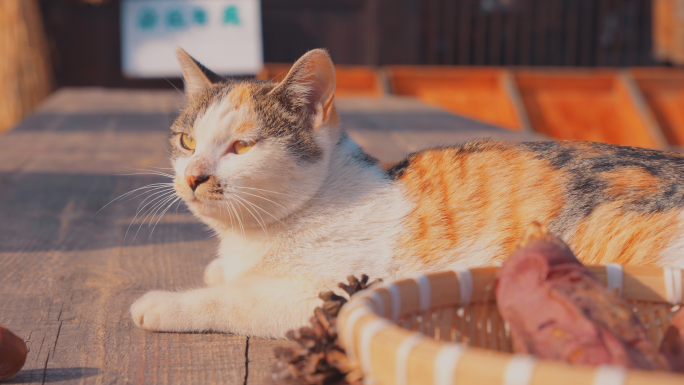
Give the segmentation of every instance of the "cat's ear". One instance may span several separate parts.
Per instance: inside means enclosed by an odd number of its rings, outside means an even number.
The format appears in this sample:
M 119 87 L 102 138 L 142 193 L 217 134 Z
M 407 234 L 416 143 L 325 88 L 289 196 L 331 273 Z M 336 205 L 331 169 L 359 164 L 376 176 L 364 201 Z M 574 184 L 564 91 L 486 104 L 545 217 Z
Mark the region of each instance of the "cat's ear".
M 193 58 L 185 51 L 181 47 L 176 47 L 176 57 L 181 67 L 186 86 L 186 93 L 191 100 L 214 83 L 225 81 L 225 79 L 209 70 Z
M 334 66 L 328 52 L 323 49 L 314 49 L 303 55 L 293 66 L 285 78 L 271 93 L 281 95 L 296 109 L 303 109 L 310 114 L 316 114 L 320 105 L 323 114 L 322 118 L 324 123 L 330 115 L 333 103 L 333 98 L 336 86 L 336 78 Z

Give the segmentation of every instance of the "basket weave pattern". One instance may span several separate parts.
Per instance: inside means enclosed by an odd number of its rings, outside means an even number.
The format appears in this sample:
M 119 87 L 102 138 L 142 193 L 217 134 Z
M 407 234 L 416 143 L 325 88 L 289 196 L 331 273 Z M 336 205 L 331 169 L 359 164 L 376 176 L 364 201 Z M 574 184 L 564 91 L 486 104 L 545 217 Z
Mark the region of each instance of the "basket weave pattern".
M 606 365 L 595 368 L 533 358 L 529 356 L 513 354 L 508 327 L 499 315 L 494 296 L 494 279 L 498 268 L 479 268 L 457 272 L 451 271 L 436 273 L 376 286 L 355 296 L 342 310 L 338 319 L 338 328 L 341 340 L 349 355 L 360 363 L 368 383 L 385 384 L 436 384 L 440 385 L 463 384 L 558 384 L 655 385 L 684 384 L 684 376 L 672 373 L 632 370 Z M 589 266 L 590 270 L 596 277 L 618 293 L 632 305 L 655 346 L 659 346 L 670 320 L 682 302 L 682 271 L 677 269 L 613 266 Z

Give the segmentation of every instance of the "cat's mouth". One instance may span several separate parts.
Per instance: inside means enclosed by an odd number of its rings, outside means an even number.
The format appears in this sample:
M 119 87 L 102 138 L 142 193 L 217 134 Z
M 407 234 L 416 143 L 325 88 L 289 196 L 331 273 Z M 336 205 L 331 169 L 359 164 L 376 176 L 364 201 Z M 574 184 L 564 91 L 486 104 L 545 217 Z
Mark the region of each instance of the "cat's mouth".
M 181 180 L 177 180 L 175 186 L 177 194 L 186 202 L 192 204 L 204 204 L 219 203 L 218 201 L 223 200 L 223 191 L 217 183 L 207 184 L 202 184 L 193 190 L 188 184 Z

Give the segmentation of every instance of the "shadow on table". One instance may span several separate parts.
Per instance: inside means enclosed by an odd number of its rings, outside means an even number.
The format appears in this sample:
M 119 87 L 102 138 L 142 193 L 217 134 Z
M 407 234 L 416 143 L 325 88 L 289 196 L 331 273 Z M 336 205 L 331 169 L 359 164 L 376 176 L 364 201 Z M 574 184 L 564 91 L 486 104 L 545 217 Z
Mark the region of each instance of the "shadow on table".
M 166 205 L 155 207 L 155 203 L 164 203 L 165 194 L 173 194 L 170 189 L 154 196 L 155 190 L 131 200 L 122 199 L 113 202 L 117 197 L 151 183 L 168 182 L 163 178 L 139 175 L 125 176 L 117 175 L 26 172 L 17 174 L 0 172 L 0 224 L 0 252 L 60 250 L 65 251 L 102 249 L 124 246 L 135 246 L 205 240 L 211 237 L 206 227 L 193 217 L 180 201 L 168 210 L 164 219 L 157 223 L 158 215 Z M 128 229 L 140 206 L 143 215 L 150 209 L 151 214 L 138 234 L 139 219 Z M 144 198 L 150 197 L 151 204 L 145 207 Z M 153 217 L 152 225 L 148 226 Z
M 99 369 L 90 367 L 72 367 L 70 368 L 31 369 L 21 371 L 15 378 L 1 382 L 4 384 L 16 384 L 40 382 L 45 383 L 68 381 L 81 379 L 93 376 L 99 374 Z

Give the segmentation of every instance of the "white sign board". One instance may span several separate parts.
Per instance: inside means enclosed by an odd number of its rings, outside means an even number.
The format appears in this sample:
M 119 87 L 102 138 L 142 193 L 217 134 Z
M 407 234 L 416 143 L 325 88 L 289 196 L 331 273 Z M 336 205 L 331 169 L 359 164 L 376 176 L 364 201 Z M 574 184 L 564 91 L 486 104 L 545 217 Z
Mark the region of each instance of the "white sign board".
M 222 75 L 247 75 L 259 73 L 263 66 L 263 61 L 260 6 L 260 0 L 122 0 L 121 7 L 122 67 L 124 75 L 141 78 L 181 76 L 181 70 L 175 57 L 175 49 L 178 45 L 211 70 Z

